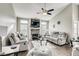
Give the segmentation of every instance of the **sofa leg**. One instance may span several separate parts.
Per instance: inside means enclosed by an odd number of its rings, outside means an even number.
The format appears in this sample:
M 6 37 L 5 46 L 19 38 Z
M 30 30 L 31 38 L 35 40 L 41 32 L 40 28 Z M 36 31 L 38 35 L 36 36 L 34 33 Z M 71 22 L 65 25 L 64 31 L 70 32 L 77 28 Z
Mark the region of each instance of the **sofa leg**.
M 18 56 L 18 52 L 17 52 L 13 54 L 15 55 L 13 56 Z

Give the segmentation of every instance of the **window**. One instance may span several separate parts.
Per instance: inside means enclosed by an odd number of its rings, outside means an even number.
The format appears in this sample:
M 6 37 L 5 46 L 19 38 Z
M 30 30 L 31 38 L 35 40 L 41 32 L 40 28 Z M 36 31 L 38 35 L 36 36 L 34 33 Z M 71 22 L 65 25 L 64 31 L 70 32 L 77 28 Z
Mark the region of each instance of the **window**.
M 28 21 L 26 20 L 20 20 L 20 33 L 21 33 L 25 35 L 29 35 L 27 34 L 28 32 Z
M 78 36 L 79 36 L 79 20 L 77 25 L 78 27 L 77 29 L 78 31 Z
M 41 24 L 41 33 L 43 36 L 46 32 L 47 34 L 48 28 L 48 21 L 42 21 Z
M 78 35 L 78 21 L 74 21 L 74 37 L 76 38 Z
M 24 35 L 27 36 L 28 36 L 28 19 L 20 18 L 18 18 L 17 24 L 18 24 L 17 28 L 18 26 L 18 32 L 19 32 Z

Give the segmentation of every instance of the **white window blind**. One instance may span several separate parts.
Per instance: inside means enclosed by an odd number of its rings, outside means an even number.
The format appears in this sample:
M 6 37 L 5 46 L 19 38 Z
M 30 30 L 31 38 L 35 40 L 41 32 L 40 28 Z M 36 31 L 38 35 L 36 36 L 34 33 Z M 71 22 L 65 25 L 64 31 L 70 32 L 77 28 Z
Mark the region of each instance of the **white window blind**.
M 28 35 L 28 20 L 20 19 L 20 33 L 25 34 L 23 35 Z
M 41 23 L 41 32 L 43 36 L 47 31 L 48 27 L 48 22 L 44 21 L 42 22 Z

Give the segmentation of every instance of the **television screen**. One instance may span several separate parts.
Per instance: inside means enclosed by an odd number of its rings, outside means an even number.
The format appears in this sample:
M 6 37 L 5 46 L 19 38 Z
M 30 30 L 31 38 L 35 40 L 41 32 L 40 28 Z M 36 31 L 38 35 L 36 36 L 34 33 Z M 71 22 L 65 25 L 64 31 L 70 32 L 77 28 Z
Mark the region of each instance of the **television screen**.
M 31 23 L 31 27 L 35 27 L 36 28 L 40 27 L 40 21 L 38 20 L 33 20 L 32 18 Z

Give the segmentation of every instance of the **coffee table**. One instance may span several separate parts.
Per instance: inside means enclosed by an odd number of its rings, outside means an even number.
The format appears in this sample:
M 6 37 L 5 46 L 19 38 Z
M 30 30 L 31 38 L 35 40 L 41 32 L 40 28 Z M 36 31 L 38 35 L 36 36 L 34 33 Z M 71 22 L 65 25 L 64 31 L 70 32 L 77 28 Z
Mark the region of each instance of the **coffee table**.
M 38 46 L 40 47 L 35 47 L 31 49 L 27 55 L 28 56 L 52 56 L 52 53 L 50 49 L 46 46 Z

